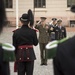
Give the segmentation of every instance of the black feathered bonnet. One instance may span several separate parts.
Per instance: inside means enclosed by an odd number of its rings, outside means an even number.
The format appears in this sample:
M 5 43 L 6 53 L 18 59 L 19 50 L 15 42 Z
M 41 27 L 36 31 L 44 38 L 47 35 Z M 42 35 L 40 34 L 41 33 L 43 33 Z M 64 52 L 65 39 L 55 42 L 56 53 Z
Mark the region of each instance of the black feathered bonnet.
M 4 0 L 0 0 L 0 34 L 3 28 L 6 24 L 5 22 L 7 21 L 5 9 Z
M 70 11 L 75 13 L 75 5 L 72 5 L 70 10 L 72 10 Z

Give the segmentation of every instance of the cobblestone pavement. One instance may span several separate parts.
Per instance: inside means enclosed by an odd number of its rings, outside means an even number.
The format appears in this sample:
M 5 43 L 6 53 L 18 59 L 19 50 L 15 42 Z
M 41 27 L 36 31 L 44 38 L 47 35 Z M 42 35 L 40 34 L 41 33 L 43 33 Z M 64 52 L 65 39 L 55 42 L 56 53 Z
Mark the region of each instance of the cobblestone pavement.
M 53 75 L 53 68 L 52 63 L 52 59 L 50 60 L 48 60 L 48 65 L 46 66 L 40 66 L 40 51 L 39 53 L 40 49 L 39 51 L 39 45 L 35 47 L 34 48 L 35 52 L 37 59 L 38 60 L 35 60 L 34 73 L 34 75 Z M 3 42 L 7 42 L 12 44 L 12 36 L 13 32 L 11 31 L 15 30 L 15 27 L 9 27 L 11 28 L 8 27 L 6 28 L 4 28 L 4 30 L 0 37 L 0 42 L 5 43 Z M 14 62 L 10 62 L 10 69 L 11 75 L 16 75 L 18 74 L 14 73 L 14 69 L 13 71 L 14 66 Z M 69 31 L 71 32 L 67 32 L 68 37 L 70 37 L 74 35 L 75 33 L 74 31 Z

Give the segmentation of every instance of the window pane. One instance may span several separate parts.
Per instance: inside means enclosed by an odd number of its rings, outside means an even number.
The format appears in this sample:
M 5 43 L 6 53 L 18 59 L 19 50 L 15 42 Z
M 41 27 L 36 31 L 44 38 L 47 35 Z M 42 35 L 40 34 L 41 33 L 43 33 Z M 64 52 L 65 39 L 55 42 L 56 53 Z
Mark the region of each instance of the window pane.
M 42 0 L 43 6 L 44 7 L 46 7 L 46 3 L 45 0 Z
M 70 6 L 75 5 L 75 0 L 67 0 L 67 7 L 72 7 Z
M 45 8 L 46 6 L 46 1 L 44 0 L 34 0 L 34 7 L 37 8 Z
M 13 6 L 12 7 L 13 3 L 12 0 L 4 0 L 5 4 L 5 7 L 8 8 L 12 8 Z

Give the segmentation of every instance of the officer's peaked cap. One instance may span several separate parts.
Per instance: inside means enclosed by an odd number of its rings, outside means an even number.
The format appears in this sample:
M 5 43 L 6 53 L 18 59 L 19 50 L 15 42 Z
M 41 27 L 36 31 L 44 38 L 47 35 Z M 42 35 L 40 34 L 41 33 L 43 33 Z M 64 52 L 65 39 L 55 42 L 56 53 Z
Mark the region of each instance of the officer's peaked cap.
M 62 20 L 60 19 L 58 20 L 56 21 L 58 22 L 62 22 Z
M 48 18 L 44 17 L 39 17 L 43 20 L 46 20 Z
M 58 19 L 56 18 L 52 18 L 53 21 L 56 21 Z

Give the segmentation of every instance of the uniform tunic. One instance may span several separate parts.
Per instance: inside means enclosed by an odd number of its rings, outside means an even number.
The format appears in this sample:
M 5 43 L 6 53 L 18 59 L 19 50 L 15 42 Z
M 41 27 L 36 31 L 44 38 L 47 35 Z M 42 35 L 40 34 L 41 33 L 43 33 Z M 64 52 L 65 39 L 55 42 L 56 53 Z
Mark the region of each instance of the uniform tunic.
M 65 27 L 61 26 L 61 28 L 57 26 L 54 28 L 55 36 L 55 40 L 59 40 L 65 38 L 66 36 L 66 31 Z
M 36 36 L 36 31 L 28 27 L 28 25 L 24 25 L 19 29 L 15 30 L 13 36 L 13 45 L 15 46 L 16 50 L 15 51 L 16 59 L 18 62 L 18 75 L 25 75 L 25 70 L 27 73 L 27 75 L 33 75 L 33 70 L 34 64 L 33 66 L 34 62 L 34 61 L 36 58 L 33 47 L 32 48 L 33 44 L 35 47 L 38 43 L 37 34 Z
M 75 36 L 71 38 L 64 42 L 60 44 L 58 44 L 56 55 L 54 63 L 55 68 L 54 69 L 54 75 L 75 75 Z
M 49 26 L 45 24 L 44 26 L 40 24 L 41 25 L 36 25 L 35 28 L 37 28 L 39 31 L 39 40 L 40 50 L 41 60 L 41 64 L 47 64 L 47 59 L 46 54 L 47 50 L 45 48 L 46 44 L 50 41 L 49 36 L 48 28 L 45 27 L 47 26 Z
M 55 25 L 51 24 L 49 27 L 49 31 L 50 39 L 51 41 L 55 40 L 55 35 L 54 28 L 56 27 L 56 23 Z
M 3 51 L 4 51 L 0 45 L 0 75 L 10 75 L 10 73 L 9 62 L 5 61 L 3 61 Z

